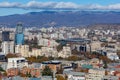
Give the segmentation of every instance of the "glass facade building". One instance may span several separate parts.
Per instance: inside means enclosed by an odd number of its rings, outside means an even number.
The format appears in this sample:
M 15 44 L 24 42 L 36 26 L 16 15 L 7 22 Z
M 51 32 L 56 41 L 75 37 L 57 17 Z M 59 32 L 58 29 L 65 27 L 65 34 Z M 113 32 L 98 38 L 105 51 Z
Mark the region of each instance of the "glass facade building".
M 18 24 L 17 24 L 15 37 L 15 44 L 18 45 L 23 45 L 24 43 L 24 35 L 23 30 L 24 30 L 21 23 L 20 23 Z
M 16 34 L 15 37 L 15 41 L 16 45 L 23 45 L 24 43 L 24 34 L 20 33 L 22 34 Z

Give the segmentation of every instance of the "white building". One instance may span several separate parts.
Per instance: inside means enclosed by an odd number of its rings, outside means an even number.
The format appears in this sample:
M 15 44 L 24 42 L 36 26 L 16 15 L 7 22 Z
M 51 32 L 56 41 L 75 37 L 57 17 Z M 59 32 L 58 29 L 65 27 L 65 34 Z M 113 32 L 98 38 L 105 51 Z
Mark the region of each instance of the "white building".
M 71 56 L 71 48 L 67 46 L 64 46 L 62 52 L 61 50 L 58 54 L 58 57 L 62 57 L 65 58 Z
M 1 45 L 2 51 L 5 55 L 9 53 L 14 53 L 14 41 L 6 41 L 2 42 L 2 47 Z
M 116 52 L 111 51 L 107 51 L 107 57 L 112 60 L 119 60 L 119 57 Z
M 59 34 L 57 33 L 52 33 L 54 34 L 50 34 L 50 38 L 53 39 L 58 39 L 59 38 Z
M 28 63 L 25 58 L 19 58 L 21 57 L 17 58 L 8 58 L 8 62 L 7 69 L 12 68 L 21 68 L 25 66 L 29 67 L 28 66 Z
M 39 46 L 52 47 L 56 47 L 58 44 L 55 40 L 42 38 L 39 40 L 38 39 L 38 44 Z
M 68 77 L 68 79 L 66 80 L 85 80 L 85 73 L 80 72 L 76 72 L 68 71 L 67 75 Z

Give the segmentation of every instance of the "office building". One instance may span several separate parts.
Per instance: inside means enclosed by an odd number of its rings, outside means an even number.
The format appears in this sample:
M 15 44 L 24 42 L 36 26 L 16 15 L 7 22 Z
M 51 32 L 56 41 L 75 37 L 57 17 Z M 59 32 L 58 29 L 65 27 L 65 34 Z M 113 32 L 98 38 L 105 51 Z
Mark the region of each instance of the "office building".
M 22 24 L 18 23 L 20 24 L 17 24 L 15 37 L 15 44 L 18 45 L 23 45 L 24 43 L 24 36 Z
M 23 33 L 24 30 L 22 24 L 20 23 L 18 23 L 16 29 L 16 33 L 19 34 Z
M 24 34 L 20 33 L 22 34 L 16 34 L 15 37 L 15 41 L 16 45 L 23 45 L 24 43 Z

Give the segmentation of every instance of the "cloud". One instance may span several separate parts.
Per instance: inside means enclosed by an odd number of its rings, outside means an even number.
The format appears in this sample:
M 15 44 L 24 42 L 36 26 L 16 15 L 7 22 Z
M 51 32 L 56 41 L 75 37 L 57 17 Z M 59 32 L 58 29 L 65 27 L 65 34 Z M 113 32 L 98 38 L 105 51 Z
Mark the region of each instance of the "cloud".
M 108 5 L 105 6 L 97 4 L 84 5 L 80 5 L 72 2 L 41 2 L 35 1 L 31 1 L 25 4 L 14 2 L 9 3 L 11 2 L 1 2 L 0 4 L 0 8 L 14 8 L 29 9 L 45 9 L 60 10 L 82 10 L 83 9 L 92 10 L 96 9 L 97 10 L 120 10 L 120 3 Z
M 17 7 L 21 5 L 20 3 L 12 2 L 14 3 L 5 2 L 1 2 L 0 4 L 0 8 L 13 8 Z
M 120 3 L 116 4 L 113 4 L 108 6 L 108 9 L 120 9 Z M 106 8 L 107 8 L 107 7 L 106 6 Z
M 29 2 L 26 4 L 21 5 L 20 7 L 24 8 L 33 9 L 78 9 L 79 7 L 80 6 L 76 4 L 71 2 L 42 2 L 32 1 L 30 2 Z

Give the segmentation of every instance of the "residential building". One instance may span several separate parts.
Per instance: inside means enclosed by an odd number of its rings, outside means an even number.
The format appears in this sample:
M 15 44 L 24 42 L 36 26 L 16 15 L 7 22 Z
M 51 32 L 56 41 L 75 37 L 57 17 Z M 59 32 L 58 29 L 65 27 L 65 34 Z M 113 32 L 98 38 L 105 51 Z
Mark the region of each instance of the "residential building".
M 69 77 L 68 78 L 67 80 L 85 80 L 85 73 L 81 72 L 67 71 L 69 72 L 63 73 L 65 74 Z
M 101 49 L 101 42 L 97 41 L 93 41 L 93 43 L 92 41 L 90 45 L 91 47 L 91 51 L 95 51 Z
M 28 55 L 32 56 L 36 56 L 35 57 L 39 56 L 43 56 L 41 50 L 42 49 L 33 48 L 31 54 Z
M 103 69 L 90 69 L 89 68 L 88 73 L 86 76 L 86 80 L 101 80 L 105 75 L 105 70 Z
M 42 62 L 42 66 L 43 64 L 42 69 L 44 69 L 46 65 L 47 66 L 53 71 L 56 72 L 61 69 L 61 62 L 59 61 L 45 61 L 47 62 Z
M 7 76 L 12 77 L 13 76 L 17 76 L 19 72 L 19 69 L 17 68 L 10 68 L 8 69 L 7 70 Z
M 62 57 L 65 58 L 71 56 L 71 48 L 68 46 L 64 46 L 62 52 L 61 50 L 58 54 L 58 57 Z
M 15 48 L 15 53 L 20 53 L 22 55 L 20 56 L 27 57 L 29 56 L 29 45 L 16 45 Z
M 2 49 L 2 52 L 6 55 L 9 53 L 14 53 L 14 41 L 6 41 L 2 42 L 2 47 L 1 45 Z
M 108 76 L 104 76 L 101 80 L 119 80 L 119 77 L 117 76 L 106 75 Z

